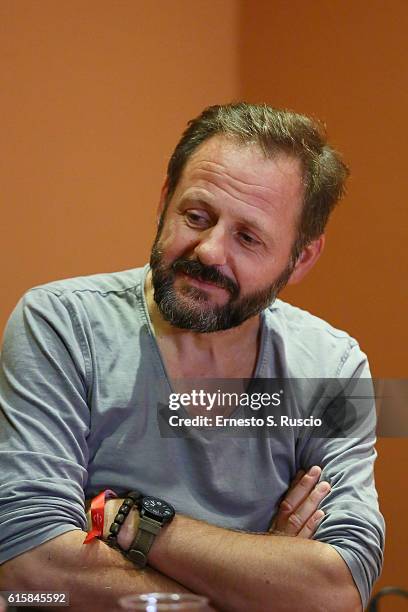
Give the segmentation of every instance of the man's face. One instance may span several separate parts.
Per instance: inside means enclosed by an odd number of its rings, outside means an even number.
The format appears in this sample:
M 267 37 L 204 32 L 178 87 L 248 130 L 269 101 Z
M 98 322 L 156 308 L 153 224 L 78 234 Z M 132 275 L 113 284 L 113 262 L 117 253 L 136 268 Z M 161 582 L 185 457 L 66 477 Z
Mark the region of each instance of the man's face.
M 189 159 L 160 224 L 151 255 L 152 278 L 155 301 L 164 319 L 177 327 L 205 333 L 224 330 L 239 325 L 249 318 L 258 314 L 274 300 L 278 292 L 288 281 L 293 268 L 291 253 L 296 237 L 297 222 L 301 211 L 303 192 L 299 160 L 279 153 L 274 159 L 265 159 L 261 151 L 254 145 L 242 146 L 223 136 L 215 136 L 202 144 Z

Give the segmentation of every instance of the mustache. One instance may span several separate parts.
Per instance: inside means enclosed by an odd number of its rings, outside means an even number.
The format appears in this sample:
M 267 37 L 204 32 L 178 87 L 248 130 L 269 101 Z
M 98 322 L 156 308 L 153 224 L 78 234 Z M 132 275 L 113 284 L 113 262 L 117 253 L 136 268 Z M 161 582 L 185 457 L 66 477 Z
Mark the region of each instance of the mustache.
M 217 267 L 204 265 L 199 261 L 179 258 L 171 265 L 173 272 L 182 272 L 193 278 L 206 282 L 210 282 L 219 287 L 226 289 L 234 299 L 238 297 L 239 293 L 239 287 L 237 283 L 220 272 Z

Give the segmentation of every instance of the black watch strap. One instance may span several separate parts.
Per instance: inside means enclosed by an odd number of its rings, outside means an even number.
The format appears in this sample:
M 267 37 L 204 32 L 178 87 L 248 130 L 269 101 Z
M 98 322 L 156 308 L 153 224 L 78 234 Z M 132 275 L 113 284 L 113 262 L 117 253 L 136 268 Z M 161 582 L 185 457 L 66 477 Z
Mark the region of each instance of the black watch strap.
M 141 517 L 139 523 L 139 527 L 135 538 L 126 554 L 126 555 L 138 568 L 144 568 L 147 563 L 147 556 L 156 536 L 161 529 L 162 525 L 159 521 L 154 520 L 147 517 Z

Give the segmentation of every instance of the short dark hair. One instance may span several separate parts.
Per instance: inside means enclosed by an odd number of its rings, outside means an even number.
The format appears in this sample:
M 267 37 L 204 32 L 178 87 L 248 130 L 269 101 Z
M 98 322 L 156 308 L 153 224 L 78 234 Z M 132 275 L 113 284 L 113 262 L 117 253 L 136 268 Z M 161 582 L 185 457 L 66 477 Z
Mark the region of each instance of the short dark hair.
M 256 143 L 268 159 L 282 151 L 299 159 L 302 163 L 305 192 L 303 207 L 299 222 L 298 233 L 292 254 L 296 259 L 308 243 L 320 236 L 323 232 L 333 208 L 345 192 L 345 181 L 349 172 L 339 153 L 327 144 L 326 133 L 322 123 L 307 116 L 288 110 L 276 109 L 264 104 L 251 104 L 243 102 L 209 106 L 197 117 L 189 121 L 187 126 L 170 159 L 167 170 L 168 180 L 168 202 L 175 190 L 186 162 L 198 146 L 211 137 L 219 134 L 234 138 L 243 144 Z

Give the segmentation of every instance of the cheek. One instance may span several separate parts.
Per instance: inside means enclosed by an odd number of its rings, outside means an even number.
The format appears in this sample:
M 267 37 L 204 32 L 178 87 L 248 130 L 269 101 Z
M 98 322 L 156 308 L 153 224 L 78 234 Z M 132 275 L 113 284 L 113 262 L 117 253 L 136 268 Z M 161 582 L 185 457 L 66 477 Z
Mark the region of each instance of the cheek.
M 253 263 L 243 262 L 241 266 L 237 265 L 237 279 L 244 295 L 255 293 L 259 291 L 263 291 L 269 287 L 282 273 L 285 267 L 283 262 L 281 266 L 276 262 L 265 265 L 265 260 L 255 265 Z
M 168 248 L 172 243 L 176 242 L 177 238 L 177 229 L 173 221 L 167 219 L 164 224 L 161 232 L 159 241 L 162 248 Z
M 183 223 L 177 220 L 169 220 L 164 226 L 160 238 L 159 243 L 161 250 L 166 254 L 187 252 L 190 248 L 193 248 L 197 240 L 196 232 L 194 232 Z

